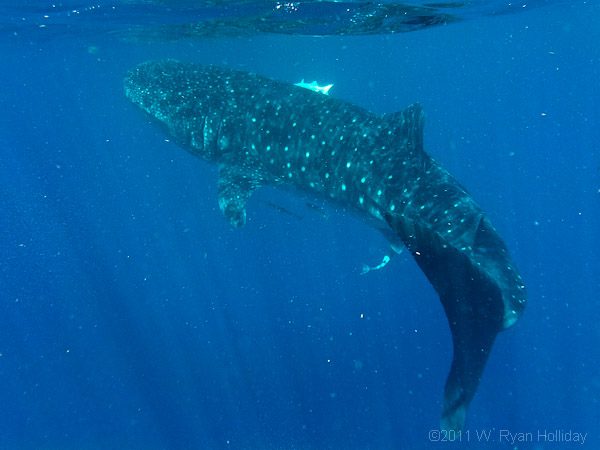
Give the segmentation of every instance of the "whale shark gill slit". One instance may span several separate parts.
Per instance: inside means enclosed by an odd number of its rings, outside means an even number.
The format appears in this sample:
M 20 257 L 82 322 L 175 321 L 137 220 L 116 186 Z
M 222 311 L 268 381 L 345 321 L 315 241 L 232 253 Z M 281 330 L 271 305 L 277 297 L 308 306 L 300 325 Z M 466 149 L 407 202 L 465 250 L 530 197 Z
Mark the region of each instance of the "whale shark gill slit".
M 194 155 L 219 166 L 218 200 L 221 211 L 231 224 L 238 227 L 246 223 L 246 203 L 254 191 L 263 185 L 288 186 L 328 199 L 365 218 L 387 237 L 396 252 L 402 244 L 407 248 L 438 294 L 448 320 L 453 341 L 453 359 L 444 390 L 441 426 L 446 430 L 461 430 L 468 407 L 475 394 L 497 334 L 515 323 L 525 308 L 526 292 L 519 274 L 505 244 L 485 214 L 462 185 L 423 149 L 424 112 L 418 103 L 396 113 L 380 116 L 344 101 L 256 74 L 216 67 L 167 60 L 145 62 L 129 71 L 124 80 L 126 96 L 135 104 L 165 125 L 173 137 Z

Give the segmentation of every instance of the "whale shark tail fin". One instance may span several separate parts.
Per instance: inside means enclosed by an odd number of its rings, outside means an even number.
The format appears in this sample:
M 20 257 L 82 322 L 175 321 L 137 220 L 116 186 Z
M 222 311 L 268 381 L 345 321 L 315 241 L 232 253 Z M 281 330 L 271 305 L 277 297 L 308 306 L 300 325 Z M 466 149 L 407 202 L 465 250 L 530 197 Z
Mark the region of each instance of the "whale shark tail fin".
M 462 429 L 468 407 L 475 394 L 497 334 L 502 330 L 503 306 L 501 291 L 493 278 L 471 261 L 464 252 L 458 251 L 426 226 L 405 217 L 388 215 L 386 219 L 391 227 L 401 238 L 419 266 L 432 284 L 439 296 L 448 320 L 453 340 L 453 362 L 445 385 L 441 427 L 445 430 L 458 431 Z

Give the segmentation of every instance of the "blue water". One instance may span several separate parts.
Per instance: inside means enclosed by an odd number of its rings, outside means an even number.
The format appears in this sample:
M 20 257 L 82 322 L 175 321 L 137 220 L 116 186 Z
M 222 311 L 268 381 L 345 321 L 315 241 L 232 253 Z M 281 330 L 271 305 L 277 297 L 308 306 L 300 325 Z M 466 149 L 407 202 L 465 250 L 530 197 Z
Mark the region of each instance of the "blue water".
M 530 449 L 580 448 L 574 443 L 545 441 L 544 430 L 588 434 L 583 448 L 600 448 L 600 325 L 600 49 L 599 4 L 580 1 L 572 5 L 550 4 L 513 14 L 483 15 L 453 24 L 404 34 L 344 37 L 270 35 L 131 44 L 110 33 L 110 12 L 87 29 L 64 14 L 60 29 L 15 28 L 15 19 L 31 12 L 14 10 L 0 33 L 0 449 L 404 449 L 455 448 Z M 478 391 L 470 409 L 461 443 L 433 442 L 429 431 L 439 426 L 442 392 L 451 359 L 451 338 L 439 298 L 406 251 L 383 270 L 360 276 L 361 264 L 377 265 L 388 248 L 385 238 L 355 218 L 326 205 L 325 216 L 304 205 L 311 200 L 269 188 L 259 190 L 248 205 L 248 224 L 236 231 L 221 216 L 216 199 L 216 168 L 185 153 L 125 99 L 122 74 L 140 62 L 168 57 L 252 71 L 290 82 L 304 80 L 335 85 L 329 94 L 379 113 L 394 112 L 418 100 L 426 110 L 425 148 L 470 190 L 501 233 L 528 287 L 528 306 L 519 323 L 498 337 Z M 500 431 L 532 433 L 532 441 L 512 444 L 501 438 Z M 269 207 L 269 201 L 301 216 L 302 220 Z M 114 21 L 122 27 L 127 18 L 116 14 Z

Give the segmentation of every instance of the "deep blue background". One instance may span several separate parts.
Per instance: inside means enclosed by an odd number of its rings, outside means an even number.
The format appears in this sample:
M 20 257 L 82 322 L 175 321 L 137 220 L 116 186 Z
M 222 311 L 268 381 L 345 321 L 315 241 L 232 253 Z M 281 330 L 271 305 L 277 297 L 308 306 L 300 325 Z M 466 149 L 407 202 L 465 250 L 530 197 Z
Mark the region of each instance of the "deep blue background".
M 499 229 L 520 268 L 529 292 L 528 309 L 516 326 L 499 336 L 467 421 L 471 448 L 514 448 L 504 441 L 484 445 L 473 437 L 476 430 L 507 429 L 514 433 L 561 429 L 588 433 L 585 449 L 600 446 L 600 365 L 598 361 L 600 301 L 600 46 L 599 7 L 580 2 L 575 6 L 547 7 L 515 15 L 479 19 L 405 35 L 345 38 L 263 37 L 132 45 L 103 34 L 71 35 L 47 40 L 3 33 L 0 46 L 0 449 L 91 448 L 202 449 L 379 449 L 459 447 L 428 441 L 428 431 L 438 425 L 443 387 L 451 359 L 451 340 L 437 295 L 409 256 L 403 254 L 382 271 L 360 276 L 362 263 L 377 264 L 388 246 L 382 236 L 355 219 L 326 208 L 329 220 L 303 205 L 307 201 L 266 187 L 249 202 L 249 223 L 241 230 L 232 230 L 221 215 L 216 202 L 216 169 L 180 150 L 123 97 L 123 72 L 144 60 L 169 57 L 250 70 L 284 80 L 336 83 L 330 94 L 380 113 L 393 112 L 419 100 L 427 110 L 426 148 L 469 189 Z M 572 448 L 566 444 L 533 442 L 517 448 Z M 268 207 L 269 200 L 303 216 L 302 221 Z

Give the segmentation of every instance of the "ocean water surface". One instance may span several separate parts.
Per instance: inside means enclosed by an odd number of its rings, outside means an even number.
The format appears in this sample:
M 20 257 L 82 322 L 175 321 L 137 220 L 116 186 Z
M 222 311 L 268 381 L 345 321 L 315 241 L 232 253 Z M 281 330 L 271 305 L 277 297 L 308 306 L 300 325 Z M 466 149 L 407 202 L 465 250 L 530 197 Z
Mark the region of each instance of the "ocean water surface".
M 415 449 L 446 448 L 527 449 L 600 448 L 600 364 L 598 360 L 600 301 L 600 4 L 596 2 L 443 3 L 114 1 L 110 2 L 2 2 L 0 14 L 0 449 Z M 529 297 L 524 315 L 513 327 L 499 334 L 460 435 L 439 434 L 442 393 L 452 358 L 452 340 L 439 297 L 406 250 L 381 270 L 361 275 L 363 264 L 377 265 L 390 247 L 383 236 L 340 206 L 269 187 L 260 188 L 248 202 L 248 222 L 236 230 L 223 217 L 217 201 L 217 168 L 188 154 L 126 99 L 123 90 L 124 73 L 144 61 L 167 58 L 244 70 L 291 83 L 315 81 L 334 85 L 328 94 L 380 114 L 396 112 L 417 101 L 426 110 L 425 149 L 467 188 L 498 229 L 522 274 Z

